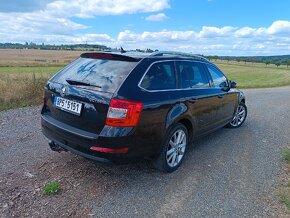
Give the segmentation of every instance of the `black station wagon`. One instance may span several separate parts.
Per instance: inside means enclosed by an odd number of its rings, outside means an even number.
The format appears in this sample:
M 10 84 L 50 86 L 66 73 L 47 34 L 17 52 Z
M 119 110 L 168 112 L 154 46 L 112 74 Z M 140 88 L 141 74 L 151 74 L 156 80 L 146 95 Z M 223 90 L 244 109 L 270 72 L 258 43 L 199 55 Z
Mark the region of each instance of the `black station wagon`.
M 169 52 L 157 52 L 150 54 L 127 53 L 121 54 L 106 52 L 100 53 L 84 53 L 76 60 L 61 70 L 48 81 L 45 87 L 44 104 L 41 113 L 41 124 L 44 135 L 48 138 L 51 149 L 55 151 L 69 151 L 96 161 L 121 163 L 142 158 L 150 158 L 156 168 L 169 172 L 176 170 L 181 164 L 188 145 L 196 138 L 207 134 L 219 128 L 226 126 L 233 128 L 240 127 L 246 119 L 247 113 L 244 94 L 236 88 L 236 83 L 228 80 L 218 67 L 203 57 L 188 54 Z

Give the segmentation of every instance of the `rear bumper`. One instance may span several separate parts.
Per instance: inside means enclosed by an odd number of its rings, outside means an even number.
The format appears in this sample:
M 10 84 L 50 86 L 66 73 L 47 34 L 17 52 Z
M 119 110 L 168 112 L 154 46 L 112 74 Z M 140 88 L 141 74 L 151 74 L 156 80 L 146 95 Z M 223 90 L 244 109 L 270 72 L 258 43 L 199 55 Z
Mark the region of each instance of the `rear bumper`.
M 41 118 L 42 132 L 47 138 L 66 150 L 89 159 L 96 161 L 109 163 L 107 162 L 121 163 L 134 161 L 144 157 L 149 157 L 154 155 L 158 149 L 154 144 L 157 143 L 148 137 L 139 137 L 132 128 L 104 127 L 103 131 L 99 134 L 84 131 L 70 126 L 58 121 L 51 117 L 46 115 L 42 115 Z M 128 148 L 128 153 L 109 153 L 96 151 L 90 149 L 93 146 L 118 150 L 124 148 Z
M 52 143 L 56 145 L 54 146 L 58 146 L 62 148 L 63 150 L 72 152 L 73 153 L 83 157 L 89 159 L 99 162 L 108 163 L 113 163 L 109 160 L 104 158 L 99 157 L 89 154 L 82 152 L 62 143 L 57 141 L 50 141 L 49 143 L 50 147 Z

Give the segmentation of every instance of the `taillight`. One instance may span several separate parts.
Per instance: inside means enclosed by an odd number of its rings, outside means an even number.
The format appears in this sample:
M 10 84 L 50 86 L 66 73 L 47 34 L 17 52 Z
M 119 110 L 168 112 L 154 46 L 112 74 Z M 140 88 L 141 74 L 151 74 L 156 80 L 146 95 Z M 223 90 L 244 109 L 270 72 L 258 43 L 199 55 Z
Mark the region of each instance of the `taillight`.
M 107 126 L 124 127 L 133 127 L 137 125 L 139 121 L 143 106 L 143 103 L 124 100 L 118 99 L 112 99 L 110 103 L 108 113 L 107 112 L 106 124 Z

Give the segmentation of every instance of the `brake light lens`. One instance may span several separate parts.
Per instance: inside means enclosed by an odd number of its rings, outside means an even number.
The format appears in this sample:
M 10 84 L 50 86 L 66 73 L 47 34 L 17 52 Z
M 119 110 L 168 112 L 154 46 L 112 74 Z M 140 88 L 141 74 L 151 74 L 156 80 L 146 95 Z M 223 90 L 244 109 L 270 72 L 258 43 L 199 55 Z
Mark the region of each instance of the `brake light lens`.
M 112 99 L 110 103 L 108 112 L 106 120 L 106 125 L 108 126 L 121 127 L 132 127 L 137 126 L 138 123 L 140 118 L 143 106 L 143 103 L 139 102 L 135 102 L 126 100 L 116 99 Z
M 90 58 L 95 58 L 106 59 L 110 59 L 108 60 L 113 59 L 113 55 L 104 53 L 89 53 L 86 55 Z

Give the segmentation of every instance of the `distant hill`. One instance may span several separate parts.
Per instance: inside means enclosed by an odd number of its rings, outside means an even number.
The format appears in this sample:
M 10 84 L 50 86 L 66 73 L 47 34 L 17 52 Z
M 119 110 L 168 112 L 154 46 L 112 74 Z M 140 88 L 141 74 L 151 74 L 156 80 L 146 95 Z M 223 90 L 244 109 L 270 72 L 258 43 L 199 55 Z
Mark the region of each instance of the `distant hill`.
M 277 55 L 275 56 L 205 56 L 209 59 L 216 59 L 229 61 L 246 62 L 252 62 L 270 64 L 277 64 L 290 66 L 290 55 Z
M 0 43 L 0 49 L 34 49 L 53 50 L 75 50 L 94 51 L 98 51 L 111 49 L 108 47 L 103 45 L 87 44 L 77 44 L 55 45 L 47 44 L 41 43 L 43 44 L 29 43 L 22 44 L 20 43 Z

